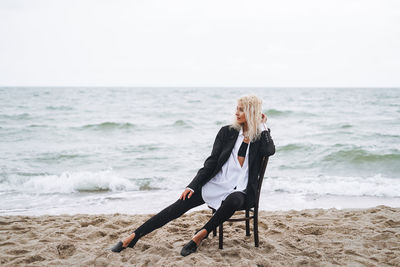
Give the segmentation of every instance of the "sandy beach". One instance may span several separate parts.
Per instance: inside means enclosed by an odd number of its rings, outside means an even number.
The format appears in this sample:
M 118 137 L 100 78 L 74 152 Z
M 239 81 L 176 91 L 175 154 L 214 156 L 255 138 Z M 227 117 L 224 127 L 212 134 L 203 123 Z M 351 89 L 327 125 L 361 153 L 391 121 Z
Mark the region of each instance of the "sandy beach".
M 296 211 L 260 212 L 259 232 L 260 236 L 260 247 L 255 248 L 253 236 L 245 237 L 244 223 L 225 223 L 224 234 L 224 250 L 218 250 L 218 238 L 211 235 L 202 242 L 197 252 L 186 257 L 179 256 L 182 246 L 188 242 L 195 231 L 208 220 L 211 212 L 206 210 L 189 213 L 142 238 L 133 249 L 126 249 L 118 255 L 107 250 L 120 239 L 124 237 L 152 215 L 129 215 L 123 214 L 101 215 L 21 216 L 0 216 L 0 266 L 7 266 L 195 266 L 350 266 L 400 266 L 400 208 L 393 208 L 385 206 L 378 206 L 370 209 L 315 209 Z

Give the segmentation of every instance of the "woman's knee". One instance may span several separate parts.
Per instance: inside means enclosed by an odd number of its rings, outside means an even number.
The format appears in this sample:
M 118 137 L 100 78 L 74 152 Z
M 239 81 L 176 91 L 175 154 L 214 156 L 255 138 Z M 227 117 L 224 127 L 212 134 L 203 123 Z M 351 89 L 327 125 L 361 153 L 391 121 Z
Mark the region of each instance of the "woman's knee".
M 236 192 L 238 193 L 233 193 L 228 196 L 225 200 L 223 204 L 237 210 L 238 209 L 242 208 L 242 207 L 244 203 L 244 198 L 240 195 L 238 194 L 241 192 Z
M 198 196 L 194 196 L 194 195 L 190 198 L 188 198 L 184 200 L 183 199 L 179 199 L 174 203 L 170 206 L 171 211 L 180 211 L 184 213 L 185 212 L 191 209 L 204 203 L 204 201 Z

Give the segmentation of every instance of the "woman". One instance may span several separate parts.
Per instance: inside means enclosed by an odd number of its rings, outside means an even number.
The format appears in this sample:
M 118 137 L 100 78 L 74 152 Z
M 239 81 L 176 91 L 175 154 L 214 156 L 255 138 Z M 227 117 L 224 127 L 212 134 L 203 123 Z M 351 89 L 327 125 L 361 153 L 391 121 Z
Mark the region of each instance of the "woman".
M 189 210 L 205 203 L 216 210 L 212 217 L 193 237 L 182 249 L 181 255 L 186 256 L 196 251 L 201 241 L 208 236 L 211 230 L 231 217 L 236 211 L 254 206 L 257 189 L 257 176 L 260 169 L 263 156 L 269 156 L 275 154 L 275 146 L 265 125 L 267 118 L 262 112 L 262 100 L 256 96 L 243 96 L 238 99 L 236 111 L 236 118 L 232 125 L 223 126 L 219 131 L 216 137 L 211 154 L 206 160 L 204 165 L 183 192 L 177 201 L 148 220 L 123 241 L 119 241 L 111 250 L 118 253 L 128 247 L 133 247 L 140 238 L 174 219 L 179 217 Z

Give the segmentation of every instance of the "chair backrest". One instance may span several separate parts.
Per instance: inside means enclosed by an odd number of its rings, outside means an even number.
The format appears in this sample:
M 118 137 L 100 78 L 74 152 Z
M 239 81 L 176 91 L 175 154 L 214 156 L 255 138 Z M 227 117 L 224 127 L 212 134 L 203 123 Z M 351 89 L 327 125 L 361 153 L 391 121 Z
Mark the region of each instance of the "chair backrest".
M 255 209 L 258 210 L 260 194 L 263 180 L 264 178 L 265 171 L 268 163 L 269 158 L 268 156 L 264 156 L 262 160 L 261 165 L 260 171 L 258 177 L 258 184 L 256 196 L 255 205 Z

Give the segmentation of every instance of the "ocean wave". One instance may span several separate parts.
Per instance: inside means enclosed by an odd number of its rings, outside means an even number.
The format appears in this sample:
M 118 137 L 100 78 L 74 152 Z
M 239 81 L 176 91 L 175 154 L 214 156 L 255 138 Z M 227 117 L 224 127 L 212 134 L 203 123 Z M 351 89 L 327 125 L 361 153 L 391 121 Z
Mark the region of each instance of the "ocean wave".
M 49 110 L 73 110 L 73 108 L 68 106 L 60 105 L 62 106 L 47 106 L 46 109 Z
M 263 187 L 268 191 L 306 194 L 325 195 L 356 196 L 392 197 L 400 197 L 400 180 L 398 179 L 387 178 L 380 175 L 378 175 L 371 177 L 354 177 L 332 176 L 308 177 L 280 177 L 268 178 L 264 180 Z
M 189 121 L 181 120 L 176 120 L 172 125 L 172 127 L 187 128 L 193 128 L 190 123 Z
M 364 147 L 358 146 L 351 146 L 344 144 L 340 144 L 324 145 L 291 143 L 277 148 L 277 152 L 284 157 L 288 156 L 294 160 L 284 161 L 277 167 L 281 170 L 312 169 L 321 171 L 326 174 L 344 174 L 357 176 L 360 175 L 362 176 L 375 175 L 379 173 L 388 177 L 400 177 L 400 151 L 396 149 L 392 149 L 384 151 L 372 151 Z
M 396 163 L 400 162 L 400 152 L 397 150 L 392 150 L 392 153 L 373 153 L 359 147 L 352 147 L 350 148 L 342 149 L 338 151 L 333 152 L 323 158 L 323 161 L 328 162 L 339 162 L 356 163 L 354 164 L 361 163 L 387 163 L 391 162 Z
M 55 127 L 51 125 L 41 124 L 30 124 L 32 125 L 28 125 L 27 128 L 51 128 L 49 127 L 55 128 Z
M 7 185 L 3 183 L 3 187 L 8 187 L 7 190 L 18 190 L 16 191 L 23 192 L 43 194 L 52 193 L 66 193 L 89 192 L 119 191 L 140 190 L 140 186 L 136 182 L 119 176 L 111 170 L 105 170 L 107 171 L 91 172 L 86 171 L 78 172 L 65 172 L 59 175 L 42 175 L 31 177 L 23 177 L 23 179 L 18 179 L 15 177 L 10 181 L 9 179 Z
M 151 180 L 149 179 L 138 179 L 136 182 L 139 187 L 139 190 L 142 191 L 147 191 L 156 190 L 160 189 L 160 188 L 153 185 Z
M 26 177 L 35 176 L 42 176 L 49 175 L 48 173 L 38 172 L 39 173 L 33 172 L 16 172 L 17 175 L 22 176 L 28 176 Z
M 89 157 L 89 155 L 80 154 L 70 153 L 59 153 L 56 152 L 52 153 L 44 153 L 40 154 L 36 157 L 34 158 L 38 161 L 43 162 L 59 162 L 69 160 L 77 159 L 81 159 Z
M 303 152 L 312 151 L 313 151 L 318 148 L 318 146 L 314 144 L 304 143 L 291 143 L 283 146 L 281 146 L 276 150 L 279 150 L 279 153 L 284 152 L 305 151 Z
M 86 129 L 98 131 L 105 131 L 121 129 L 132 129 L 136 127 L 136 125 L 131 123 L 126 123 L 108 122 L 102 122 L 104 123 L 92 124 L 85 125 L 79 128 L 84 129 Z
M 149 143 L 151 144 L 130 145 L 126 145 L 120 148 L 120 151 L 124 153 L 133 153 L 138 152 L 142 153 L 148 151 L 157 151 L 161 149 L 161 146 L 158 144 L 153 144 Z
M 283 116 L 289 115 L 293 113 L 292 111 L 287 111 L 289 110 L 283 111 L 275 109 L 269 109 L 264 113 L 268 116 L 274 117 Z
M 378 138 L 395 139 L 400 139 L 400 135 L 394 134 L 390 134 L 378 133 L 374 133 L 370 135 L 369 138 Z
M 340 128 L 344 129 L 353 128 L 354 126 L 350 124 L 343 124 L 339 126 Z
M 268 110 L 264 112 L 267 116 L 274 117 L 294 116 L 307 117 L 311 117 L 316 116 L 318 115 L 309 112 L 301 111 L 280 110 L 274 109 L 268 109 Z
M 354 128 L 354 125 L 351 124 L 346 122 L 332 123 L 327 122 L 324 126 L 324 129 L 330 130 L 334 130 L 337 131 L 339 129 L 347 129 Z
M 142 161 L 146 161 L 144 162 L 151 161 L 164 160 L 169 159 L 169 157 L 153 156 L 138 156 L 140 157 L 136 157 L 135 160 Z
M 15 114 L 11 115 L 5 114 L 0 115 L 0 118 L 2 118 L 14 120 L 28 120 L 32 119 L 31 115 L 28 113 L 22 113 L 18 114 Z

